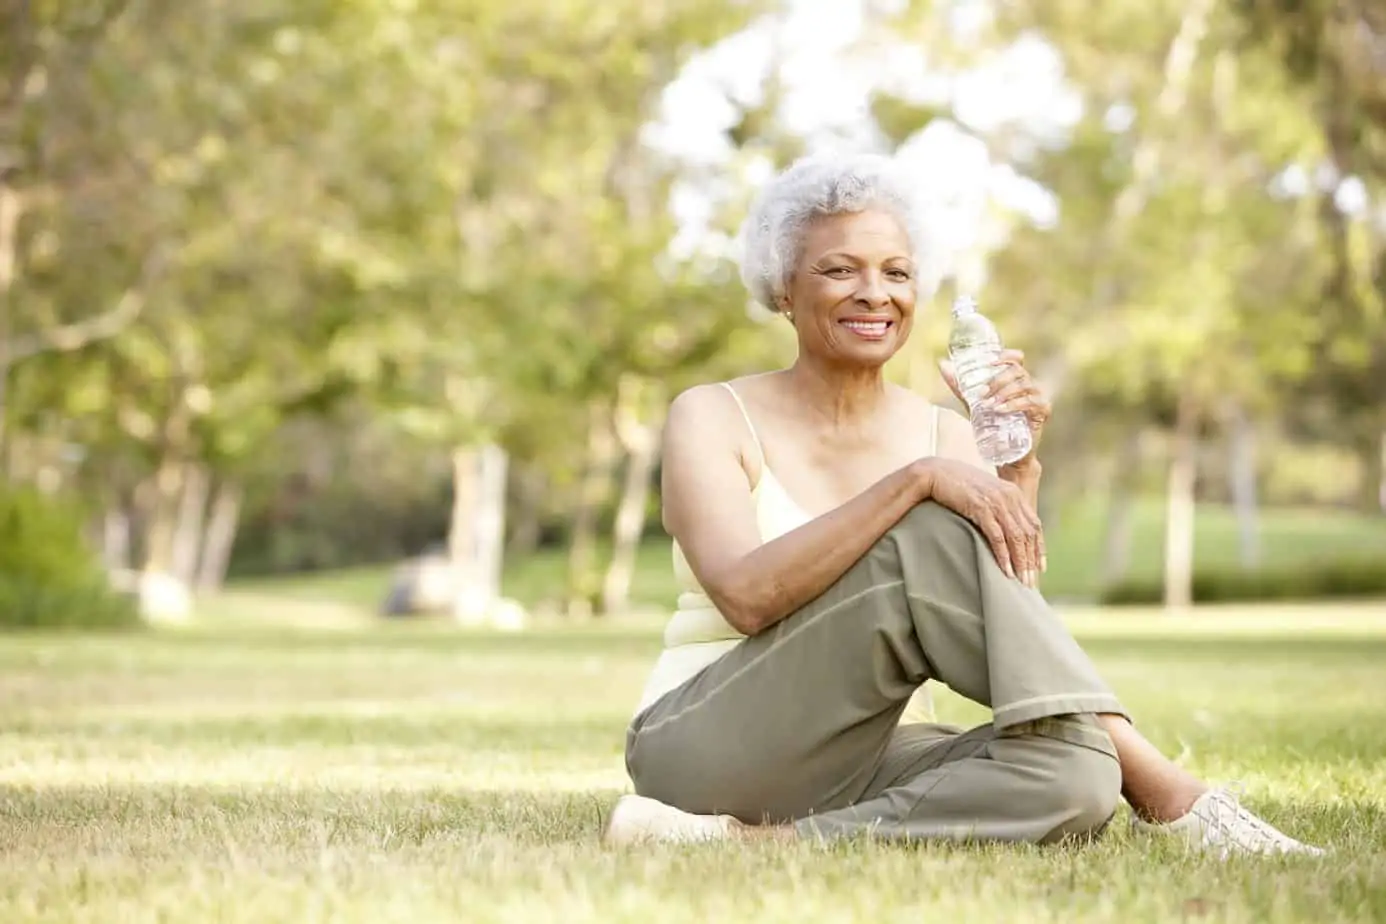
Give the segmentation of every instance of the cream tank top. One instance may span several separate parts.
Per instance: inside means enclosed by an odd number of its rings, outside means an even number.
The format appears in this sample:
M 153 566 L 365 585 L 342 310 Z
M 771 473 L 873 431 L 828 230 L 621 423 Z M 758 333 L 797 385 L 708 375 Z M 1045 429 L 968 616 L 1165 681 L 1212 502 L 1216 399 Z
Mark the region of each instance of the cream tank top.
M 723 618 L 699 584 L 676 539 L 672 548 L 673 569 L 679 590 L 676 610 L 665 625 L 663 648 L 650 674 L 636 709 L 636 716 L 665 694 L 681 685 L 718 659 L 745 638 Z M 768 542 L 803 525 L 812 519 L 789 495 L 770 470 L 755 427 L 740 396 L 730 383 L 722 382 L 739 408 L 749 430 L 760 460 L 760 476 L 751 493 L 762 543 Z M 927 456 L 936 454 L 939 408 L 931 408 Z

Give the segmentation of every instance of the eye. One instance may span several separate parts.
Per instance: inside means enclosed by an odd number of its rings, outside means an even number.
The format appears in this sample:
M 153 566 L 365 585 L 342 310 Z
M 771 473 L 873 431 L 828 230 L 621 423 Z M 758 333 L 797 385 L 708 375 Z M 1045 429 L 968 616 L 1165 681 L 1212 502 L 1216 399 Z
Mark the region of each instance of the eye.
M 910 273 L 904 269 L 888 269 L 887 274 L 891 279 L 902 282 L 907 281 L 911 278 Z
M 844 278 L 851 273 L 851 269 L 844 266 L 832 267 L 824 271 L 824 275 L 834 278 Z

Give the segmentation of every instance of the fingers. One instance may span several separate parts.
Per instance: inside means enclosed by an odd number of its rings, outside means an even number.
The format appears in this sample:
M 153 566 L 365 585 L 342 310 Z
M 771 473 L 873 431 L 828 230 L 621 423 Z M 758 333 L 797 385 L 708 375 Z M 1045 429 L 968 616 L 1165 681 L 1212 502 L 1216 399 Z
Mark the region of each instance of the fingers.
M 1009 503 L 1001 518 L 1005 526 L 1010 555 L 1016 578 L 1029 587 L 1036 587 L 1039 563 L 1039 558 L 1036 538 L 1037 530 L 1029 520 L 1023 505 L 1014 505 L 1012 499 L 1008 498 Z
M 1021 412 L 1034 421 L 1042 423 L 1048 420 L 1052 412 L 1052 407 L 1048 400 L 1036 389 L 1026 391 L 993 399 L 993 409 L 999 413 Z
M 1012 552 L 1007 531 L 998 518 L 994 514 L 977 518 L 975 522 L 990 546 L 1000 568 L 1009 578 L 1017 579 L 1018 575 L 1012 557 Z
M 1005 505 L 997 517 L 1004 526 L 1015 577 L 1027 586 L 1037 590 L 1040 574 L 1046 565 L 1044 549 L 1042 524 L 1036 512 L 1025 502 L 1022 492 L 1013 485 L 1008 484 L 1002 491 L 1001 501 Z
M 988 399 L 993 408 L 1000 410 L 1009 405 L 1020 403 L 1028 399 L 1041 399 L 1040 391 L 1033 381 L 1026 380 L 1002 386 L 994 393 Z
M 1039 575 L 1047 566 L 1042 531 L 1042 525 L 1037 515 L 1024 500 L 1022 493 L 1013 485 L 1003 483 L 987 494 L 983 513 L 974 520 L 990 546 L 1001 570 L 1008 576 L 1034 589 L 1038 589 Z
M 989 384 L 986 400 L 986 407 L 999 413 L 1023 412 L 1032 420 L 1042 424 L 1047 421 L 1052 412 L 1052 406 L 1041 390 L 1027 371 L 1017 366 L 1009 366 L 993 378 Z
M 1019 384 L 1028 383 L 1030 374 L 1022 367 L 1011 365 L 1006 365 L 988 382 L 987 397 L 995 396 L 1002 390 Z

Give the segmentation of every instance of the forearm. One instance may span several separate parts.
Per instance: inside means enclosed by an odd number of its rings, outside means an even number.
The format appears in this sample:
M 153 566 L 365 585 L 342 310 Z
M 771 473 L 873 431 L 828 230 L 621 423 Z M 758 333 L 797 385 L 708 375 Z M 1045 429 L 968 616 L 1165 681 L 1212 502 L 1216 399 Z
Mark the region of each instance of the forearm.
M 741 558 L 726 576 L 709 589 L 719 610 L 739 631 L 752 636 L 778 622 L 826 591 L 913 507 L 931 495 L 934 474 L 927 460 L 919 460 L 892 473 L 852 500 L 798 528 L 763 545 Z
M 1039 460 L 1032 458 L 1018 466 L 1003 466 L 998 469 L 999 477 L 1014 484 L 1021 489 L 1023 495 L 1032 510 L 1038 512 L 1038 498 L 1042 469 Z

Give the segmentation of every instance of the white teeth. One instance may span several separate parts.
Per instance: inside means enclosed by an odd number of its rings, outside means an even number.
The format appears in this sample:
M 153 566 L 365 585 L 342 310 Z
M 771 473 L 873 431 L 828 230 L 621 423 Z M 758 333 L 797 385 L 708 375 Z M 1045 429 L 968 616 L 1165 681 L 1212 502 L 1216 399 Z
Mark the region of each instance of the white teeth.
M 884 334 L 888 326 L 887 322 L 883 321 L 877 322 L 843 321 L 843 325 L 855 331 L 877 335 Z

